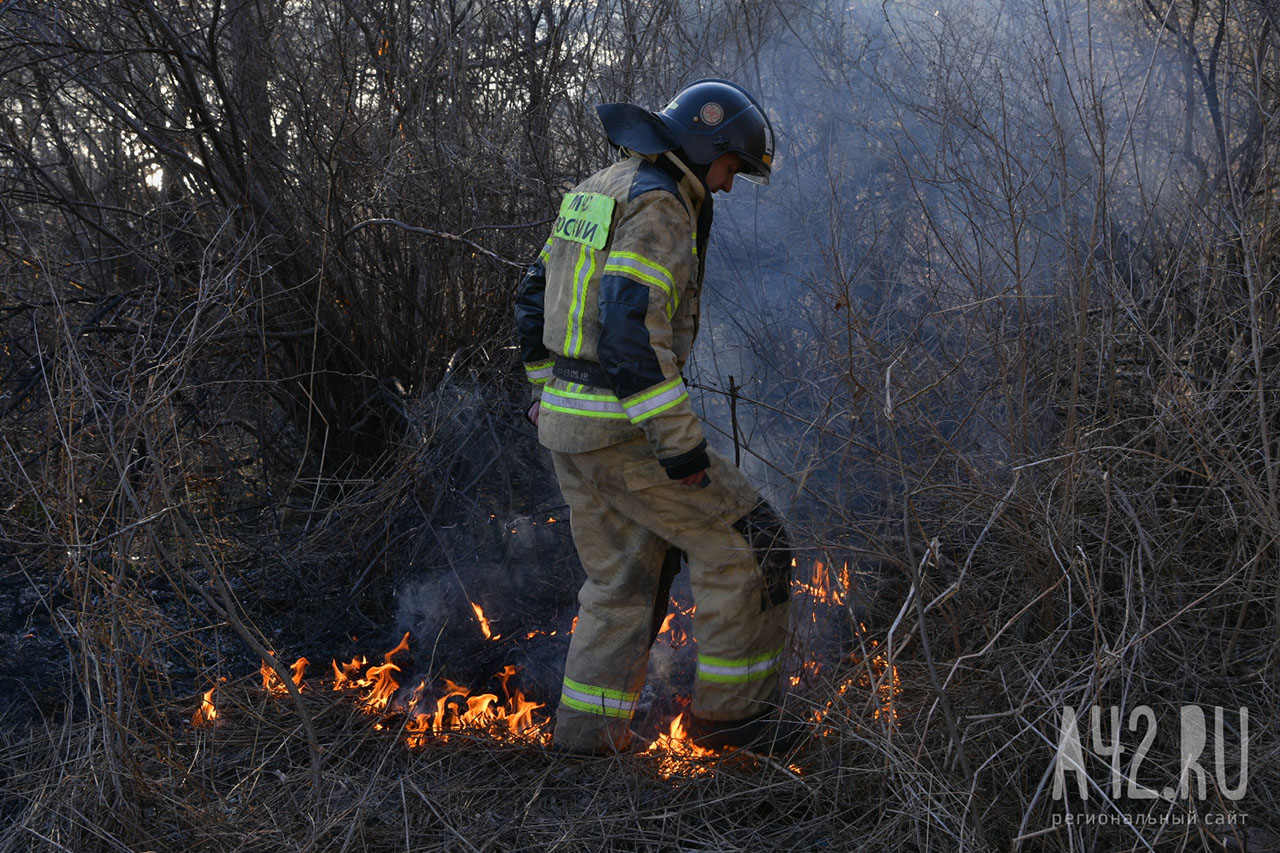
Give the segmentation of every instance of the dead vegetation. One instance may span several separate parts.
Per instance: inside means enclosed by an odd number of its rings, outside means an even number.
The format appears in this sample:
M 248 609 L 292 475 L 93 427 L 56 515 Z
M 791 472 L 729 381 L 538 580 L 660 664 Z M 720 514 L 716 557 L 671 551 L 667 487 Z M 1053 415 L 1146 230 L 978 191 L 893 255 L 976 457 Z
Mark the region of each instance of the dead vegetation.
M 7 4 L 0 19 L 0 549 L 5 662 L 0 670 L 0 850 L 220 850 L 1277 849 L 1276 682 L 1280 653 L 1276 187 L 1278 34 L 1265 2 L 1135 3 L 1091 8 L 956 3 L 933 7 L 692 3 L 242 4 Z M 269 697 L 256 671 L 270 657 L 283 685 L 292 659 L 382 655 L 406 620 L 441 630 L 414 640 L 413 671 L 430 678 L 490 677 L 519 651 L 534 699 L 554 702 L 553 647 L 484 646 L 472 622 L 407 605 L 409 582 L 442 577 L 497 614 L 503 631 L 565 630 L 576 573 L 562 532 L 532 525 L 560 503 L 521 412 L 508 315 L 513 284 L 562 188 L 609 156 L 589 114 L 597 100 L 655 101 L 703 68 L 749 82 L 779 114 L 780 179 L 753 202 L 721 205 L 703 347 L 694 370 L 713 428 L 786 511 L 801 544 L 799 583 L 822 561 L 826 599 L 798 598 L 793 705 L 820 718 L 812 740 L 783 760 L 716 757 L 714 774 L 665 774 L 653 754 L 578 761 L 474 731 L 407 748 L 404 713 L 369 716 L 349 695 L 311 687 Z M 1186 707 L 1206 711 L 1205 799 L 1141 800 L 1112 784 L 1105 748 L 1119 734 L 1121 775 L 1157 789 L 1178 783 Z M 1065 707 L 1079 712 L 1090 800 L 1056 801 L 1053 763 Z M 1089 730 L 1092 706 L 1121 708 L 1121 729 Z M 1248 711 L 1248 788 L 1231 801 L 1245 753 L 1241 707 Z M 218 711 L 213 726 L 191 722 L 211 686 Z M 1143 820 L 1067 824 L 1067 812 Z M 429 587 L 428 604 L 466 606 Z

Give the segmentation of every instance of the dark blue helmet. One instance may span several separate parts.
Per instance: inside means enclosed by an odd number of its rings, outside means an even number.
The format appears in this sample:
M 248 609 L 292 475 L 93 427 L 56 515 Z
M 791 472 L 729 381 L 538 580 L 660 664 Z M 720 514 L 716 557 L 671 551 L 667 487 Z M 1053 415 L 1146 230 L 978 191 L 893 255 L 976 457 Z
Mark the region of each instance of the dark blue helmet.
M 665 108 L 657 113 L 689 160 L 698 165 L 708 165 L 725 152 L 736 152 L 746 161 L 742 176 L 762 184 L 769 183 L 774 152 L 774 137 L 769 119 L 757 101 L 742 87 L 728 80 L 712 78 L 697 81 L 682 88 Z

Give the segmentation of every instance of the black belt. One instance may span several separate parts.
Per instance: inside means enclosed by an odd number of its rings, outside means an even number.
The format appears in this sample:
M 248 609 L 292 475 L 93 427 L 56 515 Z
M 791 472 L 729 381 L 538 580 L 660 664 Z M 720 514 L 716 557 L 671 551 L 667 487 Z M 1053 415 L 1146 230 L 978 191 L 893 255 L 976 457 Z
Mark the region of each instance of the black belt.
M 569 382 L 603 388 L 610 388 L 610 382 L 604 370 L 598 363 L 556 355 L 553 370 L 555 376 Z

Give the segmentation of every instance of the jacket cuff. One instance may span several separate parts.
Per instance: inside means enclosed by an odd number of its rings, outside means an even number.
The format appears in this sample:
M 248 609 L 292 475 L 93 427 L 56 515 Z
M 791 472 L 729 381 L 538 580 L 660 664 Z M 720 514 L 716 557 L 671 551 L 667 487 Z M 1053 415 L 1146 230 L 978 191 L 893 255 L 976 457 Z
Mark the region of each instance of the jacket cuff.
M 707 443 L 704 438 L 694 449 L 676 456 L 658 460 L 671 480 L 678 480 L 693 475 L 710 467 L 710 460 L 707 450 Z

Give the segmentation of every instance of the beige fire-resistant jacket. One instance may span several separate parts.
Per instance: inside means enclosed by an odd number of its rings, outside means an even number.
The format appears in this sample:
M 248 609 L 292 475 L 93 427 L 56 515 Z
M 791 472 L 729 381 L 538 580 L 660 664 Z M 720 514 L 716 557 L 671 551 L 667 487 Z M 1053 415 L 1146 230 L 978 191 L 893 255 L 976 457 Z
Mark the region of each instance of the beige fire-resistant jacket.
M 570 453 L 586 452 L 625 441 L 643 432 L 669 477 L 676 480 L 704 469 L 709 465 L 701 424 L 692 410 L 682 373 L 696 334 L 711 201 L 703 183 L 670 153 L 647 157 L 624 151 L 624 158 L 588 178 L 565 195 L 550 236 L 520 285 L 516 313 L 525 371 L 541 404 L 539 439 L 548 449 Z

